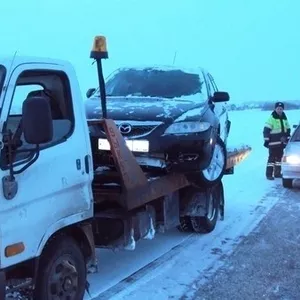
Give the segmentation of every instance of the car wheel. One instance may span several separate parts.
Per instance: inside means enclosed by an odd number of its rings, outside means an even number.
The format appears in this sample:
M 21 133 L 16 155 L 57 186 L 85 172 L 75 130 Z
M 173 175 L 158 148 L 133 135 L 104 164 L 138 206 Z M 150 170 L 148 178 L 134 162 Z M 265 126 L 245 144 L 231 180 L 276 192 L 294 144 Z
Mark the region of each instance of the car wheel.
M 284 188 L 293 188 L 293 179 L 288 179 L 282 178 L 282 184 Z
M 199 179 L 193 180 L 197 185 L 213 186 L 214 185 L 221 180 L 224 174 L 226 169 L 227 160 L 227 156 L 226 145 L 218 135 L 216 143 L 214 147 L 212 157 L 209 166 L 205 169 L 201 171 L 197 174 L 198 178 Z

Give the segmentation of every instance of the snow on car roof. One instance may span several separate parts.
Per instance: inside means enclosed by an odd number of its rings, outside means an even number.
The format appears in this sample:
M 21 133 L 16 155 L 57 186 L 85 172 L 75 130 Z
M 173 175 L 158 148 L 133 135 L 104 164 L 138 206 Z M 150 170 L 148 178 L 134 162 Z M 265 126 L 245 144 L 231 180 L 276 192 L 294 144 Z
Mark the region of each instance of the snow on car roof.
M 128 66 L 120 67 L 115 71 L 122 71 L 132 69 L 141 71 L 144 70 L 149 69 L 154 70 L 169 71 L 176 70 L 180 70 L 186 73 L 199 74 L 197 73 L 202 72 L 206 70 L 202 67 L 192 67 L 194 68 L 181 66 L 169 65 L 141 65 L 139 66 Z

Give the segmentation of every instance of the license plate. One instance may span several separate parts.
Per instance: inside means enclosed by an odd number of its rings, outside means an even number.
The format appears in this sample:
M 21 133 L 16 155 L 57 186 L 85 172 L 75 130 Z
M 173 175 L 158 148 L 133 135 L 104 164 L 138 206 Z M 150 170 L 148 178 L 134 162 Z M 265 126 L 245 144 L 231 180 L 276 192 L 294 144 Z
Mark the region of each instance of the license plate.
M 149 141 L 145 140 L 125 140 L 125 142 L 128 148 L 133 152 L 149 152 Z M 104 150 L 109 151 L 110 149 L 110 145 L 107 139 L 98 139 L 98 149 L 100 150 Z

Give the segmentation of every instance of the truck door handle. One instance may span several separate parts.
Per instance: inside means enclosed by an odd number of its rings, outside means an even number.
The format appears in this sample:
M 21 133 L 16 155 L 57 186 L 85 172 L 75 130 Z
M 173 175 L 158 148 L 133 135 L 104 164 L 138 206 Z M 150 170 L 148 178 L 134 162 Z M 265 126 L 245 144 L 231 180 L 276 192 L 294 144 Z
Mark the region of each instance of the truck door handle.
M 86 155 L 84 159 L 85 169 L 85 171 L 88 175 L 90 173 L 89 162 L 89 155 Z

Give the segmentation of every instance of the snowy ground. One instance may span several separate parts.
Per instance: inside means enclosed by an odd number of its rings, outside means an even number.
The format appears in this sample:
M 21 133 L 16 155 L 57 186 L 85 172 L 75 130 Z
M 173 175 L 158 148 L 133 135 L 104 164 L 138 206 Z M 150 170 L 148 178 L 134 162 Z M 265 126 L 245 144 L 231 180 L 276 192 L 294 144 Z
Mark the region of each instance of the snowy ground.
M 300 236 L 299 221 L 300 217 L 299 190 L 289 190 L 278 201 L 256 228 L 246 237 L 245 237 L 230 256 L 224 255 L 220 257 L 225 264 L 207 280 L 204 284 L 199 280 L 195 280 L 190 291 L 183 296 L 180 300 L 225 300 L 258 300 L 262 299 L 275 300 L 300 300 L 300 271 L 299 273 L 300 263 L 299 259 L 300 253 Z
M 253 149 L 249 157 L 236 168 L 235 174 L 224 177 L 226 202 L 225 213 L 225 220 L 218 223 L 215 231 L 207 235 L 182 234 L 174 230 L 168 233 L 157 235 L 153 241 L 146 240 L 139 242 L 135 251 L 131 252 L 119 252 L 115 253 L 105 250 L 98 251 L 99 267 L 99 274 L 94 274 L 89 276 L 91 298 L 87 294 L 85 299 L 145 299 L 178 299 L 184 295 L 191 295 L 197 291 L 197 287 L 202 282 L 197 281 L 197 286 L 193 284 L 195 280 L 201 278 L 205 280 L 223 265 L 222 256 L 230 254 L 236 247 L 253 229 L 276 203 L 280 197 L 284 199 L 286 191 L 281 186 L 280 180 L 270 182 L 265 180 L 265 168 L 267 156 L 267 149 L 262 146 L 263 142 L 262 131 L 264 123 L 270 112 L 252 111 L 229 112 L 232 123 L 230 141 L 231 146 L 243 143 L 249 144 Z M 300 117 L 300 110 L 286 112 L 291 124 L 298 124 Z

